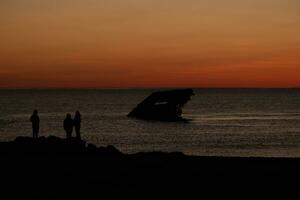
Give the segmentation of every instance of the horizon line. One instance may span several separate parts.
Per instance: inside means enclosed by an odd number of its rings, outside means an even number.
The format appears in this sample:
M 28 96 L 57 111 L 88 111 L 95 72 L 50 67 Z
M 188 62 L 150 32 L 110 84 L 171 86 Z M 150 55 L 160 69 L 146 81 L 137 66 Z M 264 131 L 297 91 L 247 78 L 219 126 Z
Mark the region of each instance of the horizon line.
M 19 87 L 13 88 L 1 88 L 0 86 L 0 90 L 146 90 L 165 89 L 300 89 L 300 87 L 135 87 L 121 88 L 115 87 L 46 87 L 36 88 L 32 87 L 24 88 L 17 88 Z

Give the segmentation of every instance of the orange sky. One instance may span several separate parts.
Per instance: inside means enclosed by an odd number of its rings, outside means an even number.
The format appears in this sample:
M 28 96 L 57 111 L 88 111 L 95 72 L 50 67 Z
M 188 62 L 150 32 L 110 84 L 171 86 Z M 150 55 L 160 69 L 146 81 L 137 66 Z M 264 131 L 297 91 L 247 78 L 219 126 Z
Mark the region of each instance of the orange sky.
M 0 0 L 0 88 L 110 88 L 177 87 L 300 87 L 300 0 L 178 0 L 62 0 Z

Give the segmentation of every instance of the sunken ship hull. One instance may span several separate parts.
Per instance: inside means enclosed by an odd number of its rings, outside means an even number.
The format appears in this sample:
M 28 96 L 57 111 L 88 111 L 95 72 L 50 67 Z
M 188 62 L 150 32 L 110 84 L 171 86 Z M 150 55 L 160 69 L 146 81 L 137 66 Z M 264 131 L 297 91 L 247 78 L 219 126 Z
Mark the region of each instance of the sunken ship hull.
M 192 89 L 181 89 L 179 90 L 174 90 L 154 92 L 144 100 L 135 107 L 128 115 L 128 117 L 132 117 L 147 120 L 171 121 L 187 121 L 182 116 L 182 110 L 184 106 L 191 98 L 194 93 Z

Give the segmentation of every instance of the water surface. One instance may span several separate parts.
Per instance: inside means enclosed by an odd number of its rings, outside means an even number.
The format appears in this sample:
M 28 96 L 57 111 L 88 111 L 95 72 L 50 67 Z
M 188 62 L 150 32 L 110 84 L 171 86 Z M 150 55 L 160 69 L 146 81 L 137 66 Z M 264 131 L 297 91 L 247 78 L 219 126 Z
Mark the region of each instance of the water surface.
M 195 94 L 184 110 L 184 117 L 191 119 L 190 123 L 169 123 L 137 120 L 126 117 L 127 113 L 154 90 L 0 90 L 0 141 L 12 140 L 17 136 L 31 136 L 31 126 L 29 119 L 33 109 L 37 108 L 40 112 L 42 136 L 54 135 L 65 138 L 62 122 L 67 112 L 73 113 L 79 109 L 83 118 L 82 131 L 84 139 L 97 145 L 113 145 L 124 152 L 129 153 L 144 151 L 181 151 L 187 154 L 196 155 L 247 156 L 286 156 L 291 157 L 300 156 L 300 90 L 296 89 L 201 89 L 195 90 Z

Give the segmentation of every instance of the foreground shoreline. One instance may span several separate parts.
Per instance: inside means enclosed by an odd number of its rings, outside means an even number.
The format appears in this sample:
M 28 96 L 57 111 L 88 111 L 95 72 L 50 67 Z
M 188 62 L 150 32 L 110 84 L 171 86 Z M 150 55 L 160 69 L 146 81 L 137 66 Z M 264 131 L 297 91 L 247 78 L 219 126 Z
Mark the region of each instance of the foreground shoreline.
M 286 190 L 292 190 L 299 185 L 294 183 L 300 180 L 300 158 L 224 157 L 211 157 L 187 156 L 179 152 L 170 153 L 156 152 L 129 154 L 124 154 L 112 146 L 104 147 L 97 147 L 77 139 L 67 140 L 51 136 L 47 138 L 43 137 L 36 140 L 25 137 L 20 137 L 10 142 L 0 142 L 0 157 L 1 187 L 3 191 L 22 191 L 22 197 L 41 199 L 63 199 L 67 198 L 80 199 L 87 197 L 106 197 L 118 198 L 129 197 L 135 199 L 174 199 L 191 195 L 200 197 L 204 195 L 217 196 L 233 196 L 237 195 L 236 191 L 242 191 L 253 195 L 263 191 L 267 196 L 279 193 L 286 194 Z M 11 195 L 19 193 L 7 192 Z

